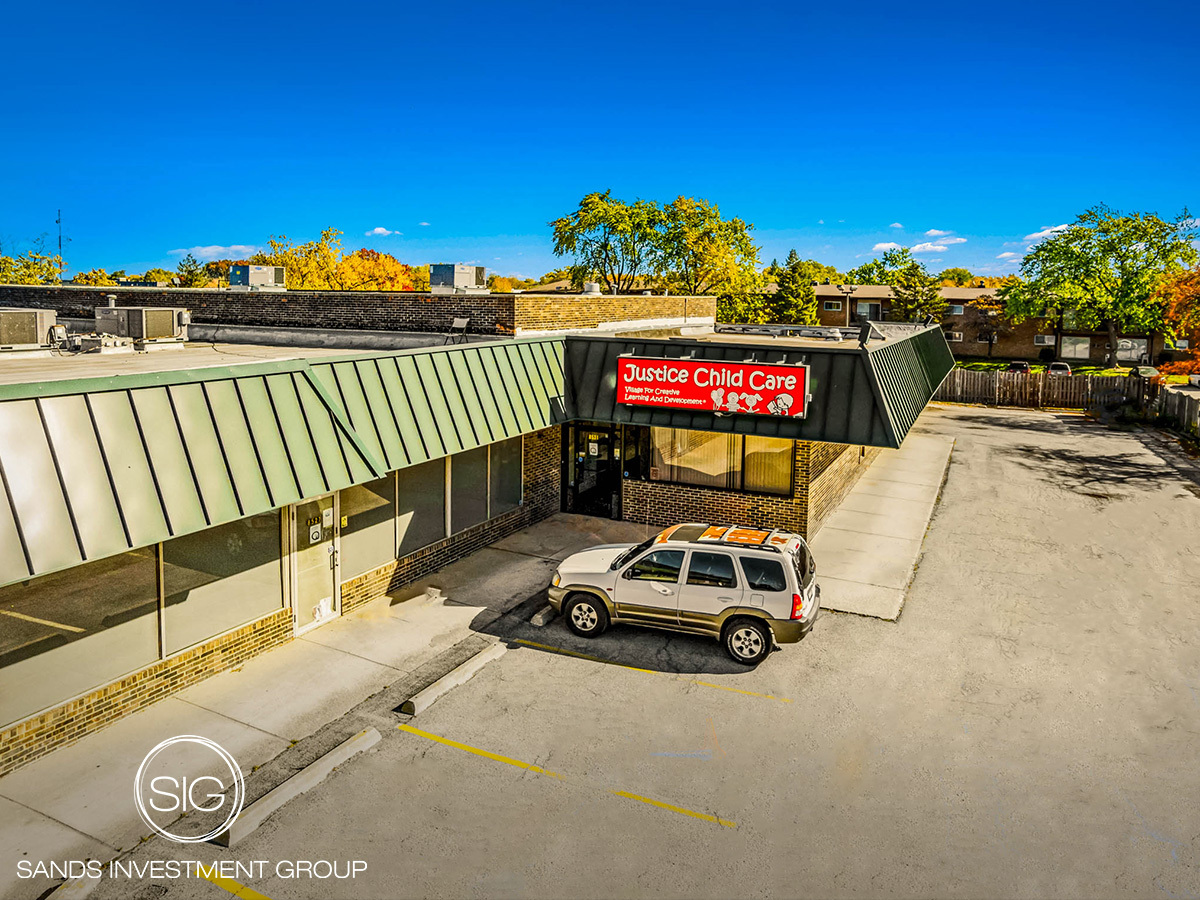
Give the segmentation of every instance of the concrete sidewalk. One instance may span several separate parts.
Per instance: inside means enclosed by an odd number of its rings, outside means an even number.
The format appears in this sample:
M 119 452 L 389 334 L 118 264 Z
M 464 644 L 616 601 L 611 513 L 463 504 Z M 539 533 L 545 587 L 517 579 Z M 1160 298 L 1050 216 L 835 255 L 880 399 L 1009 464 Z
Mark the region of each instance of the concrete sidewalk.
M 824 608 L 893 620 L 899 616 L 939 494 L 953 447 L 953 439 L 937 435 L 909 434 L 900 450 L 884 450 L 812 540 Z
M 287 644 L 185 690 L 0 779 L 0 898 L 36 898 L 53 883 L 43 879 L 16 880 L 17 860 L 111 859 L 151 834 L 137 814 L 133 793 L 135 774 L 146 753 L 162 740 L 181 734 L 204 734 L 228 750 L 246 774 L 359 705 L 364 699 L 398 681 L 538 593 L 544 591 L 559 560 L 581 548 L 603 541 L 640 540 L 648 533 L 645 526 L 560 514 L 477 552 L 415 584 L 305 634 Z

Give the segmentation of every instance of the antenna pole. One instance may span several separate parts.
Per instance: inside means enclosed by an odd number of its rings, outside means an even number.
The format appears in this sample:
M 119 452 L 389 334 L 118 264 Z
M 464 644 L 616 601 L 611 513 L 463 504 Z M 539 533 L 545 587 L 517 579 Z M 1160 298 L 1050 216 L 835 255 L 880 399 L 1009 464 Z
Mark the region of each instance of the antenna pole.
M 58 209 L 58 214 L 56 219 L 56 223 L 58 226 L 58 246 L 59 268 L 59 275 L 61 280 L 63 268 L 62 228 L 61 209 Z

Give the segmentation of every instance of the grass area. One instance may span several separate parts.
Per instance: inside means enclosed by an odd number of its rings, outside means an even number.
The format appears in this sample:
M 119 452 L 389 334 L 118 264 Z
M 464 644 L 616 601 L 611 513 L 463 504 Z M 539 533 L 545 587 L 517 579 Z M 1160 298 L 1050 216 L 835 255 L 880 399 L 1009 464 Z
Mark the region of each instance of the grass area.
M 1005 359 L 971 359 L 956 359 L 956 367 L 977 371 L 1004 371 L 1011 360 Z M 1082 375 L 1113 375 L 1122 376 L 1128 374 L 1128 368 L 1110 368 L 1100 365 L 1085 363 L 1078 363 L 1067 360 L 1073 374 Z M 1030 361 L 1030 370 L 1035 373 L 1044 372 L 1047 368 L 1048 364 Z

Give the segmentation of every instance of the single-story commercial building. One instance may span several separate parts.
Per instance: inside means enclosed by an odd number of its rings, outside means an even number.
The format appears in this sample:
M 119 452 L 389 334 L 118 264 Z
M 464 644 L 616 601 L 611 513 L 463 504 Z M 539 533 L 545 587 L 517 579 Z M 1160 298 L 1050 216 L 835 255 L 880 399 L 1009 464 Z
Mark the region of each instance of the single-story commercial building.
M 232 667 L 560 510 L 661 524 L 690 519 L 773 525 L 812 535 L 879 447 L 897 447 L 953 363 L 940 327 L 882 325 L 872 332 L 703 327 L 691 334 L 557 335 L 370 353 L 202 346 L 130 356 L 81 356 L 0 363 L 0 775 L 217 671 Z

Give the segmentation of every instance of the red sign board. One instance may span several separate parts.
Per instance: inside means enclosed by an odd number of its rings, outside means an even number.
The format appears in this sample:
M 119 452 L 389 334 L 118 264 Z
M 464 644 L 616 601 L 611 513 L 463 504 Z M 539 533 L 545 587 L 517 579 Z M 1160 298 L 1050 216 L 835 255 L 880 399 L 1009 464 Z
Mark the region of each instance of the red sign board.
M 804 417 L 807 411 L 808 366 L 728 362 L 707 360 L 619 357 L 617 371 L 617 401 L 622 404 L 641 405 L 693 411 L 792 417 Z

